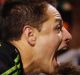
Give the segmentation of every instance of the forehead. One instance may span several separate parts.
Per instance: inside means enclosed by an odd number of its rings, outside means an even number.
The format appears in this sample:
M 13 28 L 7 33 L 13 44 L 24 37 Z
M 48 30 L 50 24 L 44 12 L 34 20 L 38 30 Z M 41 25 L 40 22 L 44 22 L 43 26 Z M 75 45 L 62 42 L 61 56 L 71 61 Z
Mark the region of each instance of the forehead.
M 60 14 L 57 10 L 56 8 L 49 4 L 48 3 L 47 10 L 47 14 L 49 17 L 50 18 L 54 18 L 55 21 L 62 21 L 61 15 Z

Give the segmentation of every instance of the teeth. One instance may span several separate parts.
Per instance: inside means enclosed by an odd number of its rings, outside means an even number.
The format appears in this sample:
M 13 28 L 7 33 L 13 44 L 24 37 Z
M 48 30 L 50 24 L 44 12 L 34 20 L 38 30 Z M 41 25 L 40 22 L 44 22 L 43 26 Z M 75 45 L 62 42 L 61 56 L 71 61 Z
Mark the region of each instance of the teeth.
M 61 50 L 67 50 L 69 48 L 65 47 Z
M 68 47 L 64 47 L 60 49 L 58 49 L 58 51 L 63 50 L 68 50 L 70 48 Z

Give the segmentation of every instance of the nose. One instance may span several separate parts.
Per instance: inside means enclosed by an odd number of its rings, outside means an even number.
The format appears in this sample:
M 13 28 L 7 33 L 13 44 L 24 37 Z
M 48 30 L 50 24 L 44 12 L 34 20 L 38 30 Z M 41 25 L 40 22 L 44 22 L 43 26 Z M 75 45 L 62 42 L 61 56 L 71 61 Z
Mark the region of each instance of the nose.
M 72 37 L 70 33 L 63 27 L 63 40 L 67 42 L 70 42 L 72 39 Z

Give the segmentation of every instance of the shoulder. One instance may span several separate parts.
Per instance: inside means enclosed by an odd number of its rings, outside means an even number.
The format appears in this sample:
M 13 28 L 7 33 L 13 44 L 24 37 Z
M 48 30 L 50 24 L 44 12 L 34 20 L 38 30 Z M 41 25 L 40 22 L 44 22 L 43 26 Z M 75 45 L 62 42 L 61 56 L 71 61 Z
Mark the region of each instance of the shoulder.
M 9 55 L 10 53 L 7 48 L 7 46 L 4 42 L 0 41 L 0 75 L 2 73 L 14 65 L 14 62 L 11 56 Z
M 13 71 L 13 69 L 16 73 L 18 69 L 21 69 L 21 65 L 22 67 L 19 54 L 17 51 L 15 51 L 16 48 L 10 44 L 5 42 L 0 41 L 0 74 L 8 72 L 8 73 Z M 17 66 L 18 66 L 18 67 L 17 68 Z
M 17 47 L 15 47 L 11 44 L 7 42 L 1 41 L 0 42 L 0 74 L 5 75 L 10 75 L 14 74 L 18 75 L 22 75 L 23 71 L 22 63 L 21 60 L 20 55 L 17 49 L 15 48 Z

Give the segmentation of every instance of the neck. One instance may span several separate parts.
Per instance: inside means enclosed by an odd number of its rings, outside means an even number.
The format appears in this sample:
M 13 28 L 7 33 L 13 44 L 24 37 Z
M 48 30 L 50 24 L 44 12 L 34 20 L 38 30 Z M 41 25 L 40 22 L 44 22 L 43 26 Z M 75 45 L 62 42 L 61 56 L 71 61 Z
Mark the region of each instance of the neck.
M 32 70 L 33 64 L 33 57 L 32 48 L 25 42 L 27 41 L 23 41 L 20 40 L 16 41 L 10 41 L 10 43 L 11 43 L 19 50 L 21 57 L 21 58 L 23 65 L 24 71 L 27 72 L 31 70 Z

